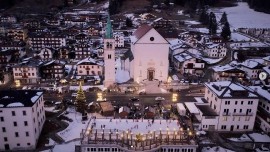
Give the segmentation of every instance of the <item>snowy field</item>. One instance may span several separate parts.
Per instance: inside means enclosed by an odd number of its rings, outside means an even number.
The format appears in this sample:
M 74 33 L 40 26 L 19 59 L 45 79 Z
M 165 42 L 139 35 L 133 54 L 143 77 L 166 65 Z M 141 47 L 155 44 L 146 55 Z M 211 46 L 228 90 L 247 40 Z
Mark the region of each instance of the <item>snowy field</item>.
M 223 12 L 226 12 L 228 17 L 228 20 L 232 28 L 236 29 L 237 28 L 270 28 L 270 14 L 260 13 L 262 12 L 257 12 L 252 9 L 249 8 L 247 3 L 245 2 L 239 2 L 237 7 L 231 7 L 220 9 L 213 9 L 212 11 L 216 14 L 217 20 L 218 21 L 219 21 Z

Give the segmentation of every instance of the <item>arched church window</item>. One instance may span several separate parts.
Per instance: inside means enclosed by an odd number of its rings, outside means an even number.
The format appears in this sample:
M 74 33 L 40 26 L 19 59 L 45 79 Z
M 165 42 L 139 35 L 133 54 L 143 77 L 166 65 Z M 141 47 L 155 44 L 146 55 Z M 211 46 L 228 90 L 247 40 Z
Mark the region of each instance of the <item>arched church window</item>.
M 106 47 L 109 48 L 110 44 L 111 43 L 107 42 Z
M 110 50 L 112 47 L 112 43 L 110 43 L 109 46 Z

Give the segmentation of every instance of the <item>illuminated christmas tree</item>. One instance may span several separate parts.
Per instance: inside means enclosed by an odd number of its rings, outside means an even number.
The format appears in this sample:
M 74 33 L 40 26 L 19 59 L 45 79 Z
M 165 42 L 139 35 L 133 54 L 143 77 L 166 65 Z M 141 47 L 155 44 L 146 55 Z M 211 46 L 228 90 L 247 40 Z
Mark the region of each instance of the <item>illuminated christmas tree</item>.
M 80 81 L 79 91 L 78 89 L 76 100 L 76 107 L 77 111 L 83 114 L 84 116 L 86 109 L 86 98 L 84 92 L 82 88 L 82 85 Z

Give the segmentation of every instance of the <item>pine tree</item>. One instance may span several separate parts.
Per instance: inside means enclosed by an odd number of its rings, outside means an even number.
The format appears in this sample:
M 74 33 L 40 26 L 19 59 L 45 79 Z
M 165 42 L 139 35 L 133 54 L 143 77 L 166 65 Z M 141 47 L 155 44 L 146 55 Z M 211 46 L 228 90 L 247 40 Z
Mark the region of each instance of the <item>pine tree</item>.
M 225 11 L 222 15 L 221 20 L 220 18 L 220 22 L 223 26 L 227 21 L 228 23 L 227 16 L 226 12 Z
M 80 83 L 79 90 L 78 90 L 76 98 L 76 107 L 77 111 L 83 114 L 85 113 L 86 109 L 86 98 L 84 92 L 82 88 L 82 85 L 80 81 Z
M 215 34 L 216 34 L 217 28 L 217 23 L 215 14 L 212 12 L 211 11 L 209 18 L 209 34 L 212 34 L 210 35 Z
M 128 27 L 132 27 L 133 25 L 132 20 L 130 18 L 126 18 L 126 26 Z
M 228 22 L 226 22 L 223 27 L 222 29 L 221 36 L 226 40 L 230 39 L 231 35 L 231 33 L 230 26 Z
M 200 15 L 199 20 L 202 24 L 207 25 L 209 21 L 209 14 L 207 13 L 205 9 L 203 9 Z

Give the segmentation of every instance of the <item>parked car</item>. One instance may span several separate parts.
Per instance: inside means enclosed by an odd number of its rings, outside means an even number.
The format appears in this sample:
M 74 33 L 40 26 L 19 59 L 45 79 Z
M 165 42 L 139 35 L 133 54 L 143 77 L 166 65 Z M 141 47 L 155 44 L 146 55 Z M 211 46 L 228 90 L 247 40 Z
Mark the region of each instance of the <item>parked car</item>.
M 139 98 L 134 97 L 129 99 L 131 100 L 129 101 L 135 102 L 139 101 Z
M 162 101 L 166 99 L 162 97 L 161 97 L 156 97 L 155 100 L 158 101 Z

